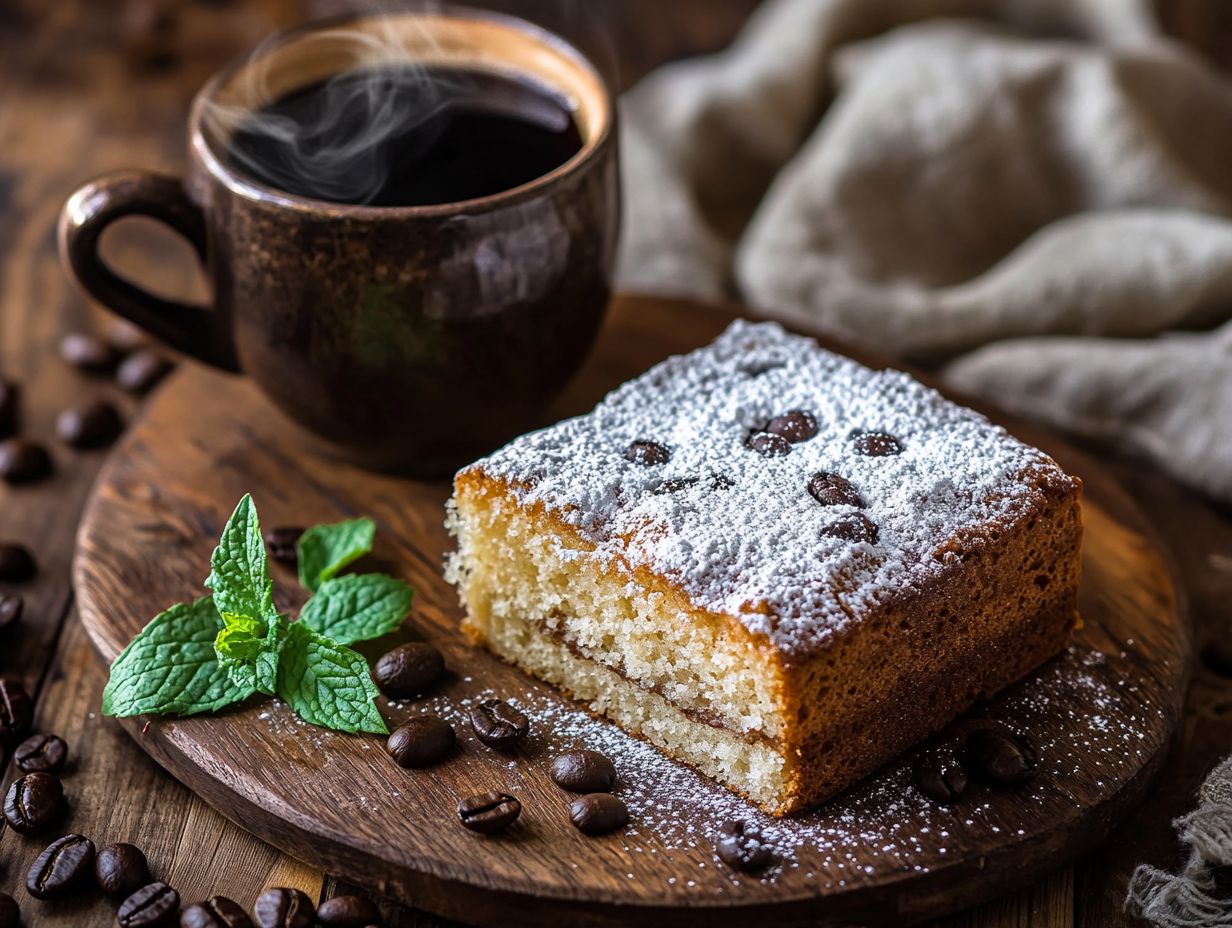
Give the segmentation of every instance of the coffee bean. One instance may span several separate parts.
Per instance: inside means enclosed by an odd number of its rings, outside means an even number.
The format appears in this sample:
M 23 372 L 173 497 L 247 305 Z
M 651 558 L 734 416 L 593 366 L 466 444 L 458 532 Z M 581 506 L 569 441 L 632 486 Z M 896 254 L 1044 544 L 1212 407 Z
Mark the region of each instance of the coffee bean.
M 144 348 L 135 351 L 121 363 L 116 373 L 116 381 L 124 391 L 137 395 L 142 395 L 149 392 L 174 369 L 173 363 L 154 349 Z
M 300 889 L 272 888 L 262 893 L 258 898 L 254 910 L 258 928 L 312 928 L 315 921 L 315 909 L 310 899 Z
M 204 902 L 195 904 L 183 910 L 180 915 L 180 928 L 255 928 L 246 911 L 231 899 L 221 896 L 214 896 Z
M 7 750 L 13 747 L 26 737 L 33 716 L 33 703 L 21 682 L 11 677 L 0 677 L 0 748 Z
M 4 806 L 4 817 L 15 832 L 28 835 L 44 830 L 62 817 L 67 808 L 62 782 L 51 773 L 35 772 L 24 775 L 12 783 L 6 795 Z
M 792 443 L 798 443 L 809 440 L 818 433 L 818 424 L 816 418 L 809 412 L 802 410 L 794 410 L 771 420 L 765 427 L 764 431 L 778 435 Z
M 636 440 L 629 445 L 624 453 L 625 459 L 633 463 L 644 466 L 652 466 L 666 464 L 670 459 L 670 452 L 668 448 L 656 442 L 648 440 Z
M 16 902 L 13 897 L 5 893 L 0 893 L 0 928 L 20 928 L 21 918 L 20 910 Z
M 585 795 L 573 801 L 570 808 L 571 821 L 584 834 L 594 836 L 608 833 L 624 826 L 628 820 L 628 811 L 624 801 L 608 793 L 595 792 Z
M 609 792 L 614 786 L 616 779 L 616 770 L 611 760 L 601 753 L 591 750 L 579 749 L 557 756 L 553 762 L 550 773 L 552 780 L 561 788 L 577 793 L 590 793 Z
M 94 863 L 96 881 L 100 889 L 107 895 L 114 898 L 124 898 L 144 886 L 150 884 L 152 880 L 146 857 L 142 851 L 134 845 L 126 843 L 117 843 L 103 847 L 98 853 Z
M 497 792 L 488 792 L 462 800 L 457 807 L 457 815 L 462 825 L 470 830 L 484 834 L 493 834 L 509 827 L 520 816 L 521 808 L 519 800 L 508 794 Z
M 64 336 L 61 340 L 59 348 L 61 357 L 65 362 L 84 372 L 92 374 L 103 374 L 114 370 L 120 359 L 120 353 L 106 341 L 92 334 L 80 332 L 75 332 Z
M 392 699 L 408 699 L 424 695 L 435 685 L 444 673 L 444 662 L 440 650 L 424 642 L 410 642 L 398 646 L 383 655 L 376 663 L 373 674 L 375 681 L 385 695 Z
M 854 432 L 853 437 L 855 450 L 862 455 L 875 457 L 896 455 L 902 452 L 902 446 L 898 439 L 888 433 L 876 431 Z
M 178 892 L 164 882 L 156 881 L 133 892 L 120 906 L 117 913 L 117 923 L 120 928 L 163 928 L 174 923 L 180 908 L 180 898 Z
M 66 895 L 75 888 L 88 876 L 95 858 L 95 845 L 87 838 L 78 834 L 70 834 L 56 840 L 40 853 L 28 871 L 26 885 L 28 892 L 37 899 L 50 899 Z
M 278 562 L 292 567 L 296 565 L 298 561 L 297 543 L 305 530 L 302 526 L 282 526 L 269 529 L 264 534 L 264 539 L 271 558 Z
M 56 425 L 58 437 L 71 447 L 81 450 L 101 448 L 111 444 L 123 432 L 124 422 L 118 410 L 106 400 L 95 399 L 76 407 L 66 409 L 58 416 Z
M 927 748 L 918 755 L 913 766 L 913 775 L 917 788 L 928 797 L 940 803 L 952 803 L 965 793 L 968 785 L 967 775 L 959 759 L 953 751 L 942 747 Z
M 147 346 L 149 342 L 148 337 L 144 331 L 135 325 L 122 320 L 118 320 L 108 325 L 106 336 L 106 340 L 119 355 L 126 356 Z
M 455 734 L 452 726 L 437 716 L 423 715 L 412 719 L 391 734 L 386 748 L 397 764 L 405 768 L 428 766 L 442 759 L 453 750 L 455 743 Z
M 765 457 L 779 457 L 791 453 L 791 442 L 779 435 L 768 432 L 754 432 L 748 438 L 746 444 L 748 448 L 757 452 Z
M 35 734 L 23 741 L 14 751 L 14 763 L 24 773 L 42 772 L 47 773 L 58 773 L 62 768 L 67 758 L 68 749 L 64 740 L 53 734 Z
M 865 503 L 859 493 L 849 481 L 839 475 L 827 472 L 817 472 L 810 480 L 808 487 L 809 493 L 820 503 L 825 506 L 840 505 L 848 505 L 864 509 Z
M 23 545 L 11 542 L 0 542 L 0 581 L 15 582 L 22 582 L 33 578 L 38 570 L 36 561 L 29 549 Z
M 506 749 L 512 747 L 526 737 L 529 731 L 529 720 L 523 713 L 501 700 L 494 699 L 482 702 L 472 710 L 470 717 L 472 726 L 479 740 L 490 747 Z
M 24 609 L 24 600 L 19 594 L 4 594 L 0 593 L 0 633 L 20 622 Z
M 1038 755 L 1034 747 L 1026 738 L 989 728 L 982 728 L 968 733 L 963 746 L 963 760 L 966 768 L 999 785 L 1014 786 L 1023 784 L 1034 778 L 1039 766 Z
M 0 443 L 0 478 L 12 485 L 31 483 L 49 476 L 53 470 L 52 459 L 44 446 L 21 438 L 11 438 Z
M 875 543 L 879 536 L 879 530 L 875 523 L 862 512 L 844 514 L 821 528 L 822 535 L 849 541 Z
M 7 439 L 19 431 L 21 422 L 20 411 L 20 388 L 17 384 L 10 381 L 0 380 L 0 439 Z
M 716 853 L 725 864 L 736 870 L 750 872 L 763 869 L 773 861 L 775 855 L 772 849 L 757 830 L 744 821 L 728 819 L 721 824 L 719 838 L 716 844 Z
M 1210 670 L 1223 677 L 1232 678 L 1232 637 L 1225 633 L 1213 639 L 1202 649 L 1201 656 L 1203 661 Z
M 340 895 L 327 900 L 320 905 L 317 912 L 317 921 L 324 928 L 363 928 L 380 920 L 380 914 L 375 904 L 365 897 L 350 895 Z

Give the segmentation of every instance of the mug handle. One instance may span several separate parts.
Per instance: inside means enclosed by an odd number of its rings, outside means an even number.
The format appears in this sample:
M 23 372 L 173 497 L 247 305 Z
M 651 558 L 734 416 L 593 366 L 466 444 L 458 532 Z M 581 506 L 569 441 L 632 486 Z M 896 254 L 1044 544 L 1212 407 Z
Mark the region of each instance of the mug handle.
M 203 211 L 191 200 L 179 178 L 142 171 L 114 172 L 84 184 L 72 194 L 61 211 L 58 230 L 60 255 L 70 273 L 91 297 L 113 312 L 143 328 L 175 350 L 216 367 L 233 372 L 240 370 L 228 321 L 217 311 L 156 296 L 114 272 L 98 254 L 99 239 L 106 228 L 119 218 L 135 215 L 147 216 L 165 224 L 189 242 L 203 266 L 206 258 L 206 226 Z

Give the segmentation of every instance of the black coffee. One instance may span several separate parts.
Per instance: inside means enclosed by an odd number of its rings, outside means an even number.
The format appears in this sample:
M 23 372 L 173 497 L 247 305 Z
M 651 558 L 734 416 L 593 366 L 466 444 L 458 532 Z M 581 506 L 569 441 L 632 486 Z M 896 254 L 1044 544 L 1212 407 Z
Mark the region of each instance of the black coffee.
M 232 136 L 228 164 L 264 184 L 292 194 L 333 202 L 389 206 L 428 205 L 474 199 L 519 186 L 555 169 L 579 151 L 583 141 L 568 103 L 546 89 L 525 81 L 479 71 L 388 66 L 353 70 L 291 93 L 245 117 Z

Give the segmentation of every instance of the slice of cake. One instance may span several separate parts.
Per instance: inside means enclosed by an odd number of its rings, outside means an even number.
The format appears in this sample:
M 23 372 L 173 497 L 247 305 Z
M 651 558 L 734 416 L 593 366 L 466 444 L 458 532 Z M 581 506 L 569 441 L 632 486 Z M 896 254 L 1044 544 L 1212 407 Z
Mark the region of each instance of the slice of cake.
M 713 345 L 663 362 L 610 394 L 591 413 L 522 437 L 457 474 L 448 523 L 459 544 L 447 567 L 467 614 L 463 627 L 476 642 L 775 813 L 790 813 L 831 796 L 1062 649 L 1075 623 L 1081 533 L 1079 484 L 1049 457 L 900 372 L 871 370 L 771 324 L 735 323 Z

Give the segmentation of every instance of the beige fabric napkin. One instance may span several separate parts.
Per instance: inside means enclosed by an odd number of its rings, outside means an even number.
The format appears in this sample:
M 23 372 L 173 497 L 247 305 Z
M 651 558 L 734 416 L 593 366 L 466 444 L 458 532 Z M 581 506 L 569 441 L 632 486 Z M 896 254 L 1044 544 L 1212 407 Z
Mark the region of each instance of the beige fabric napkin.
M 806 322 L 858 346 L 937 368 L 952 385 L 1068 431 L 1143 453 L 1171 475 L 1224 501 L 1232 501 L 1232 90 L 1223 75 L 1158 33 L 1144 4 L 1128 0 L 769 0 L 725 53 L 667 66 L 635 87 L 622 101 L 627 213 L 619 277 L 622 287 L 716 298 L 737 295 L 763 314 Z

